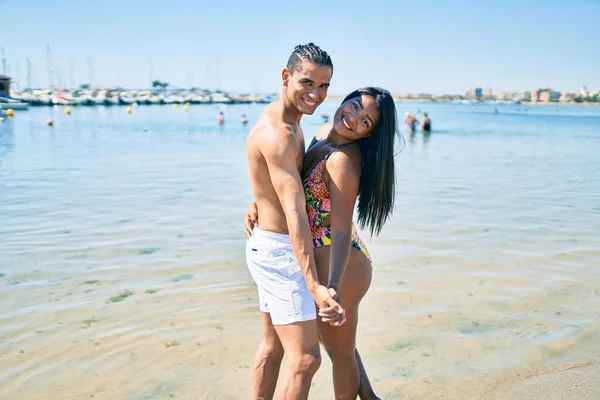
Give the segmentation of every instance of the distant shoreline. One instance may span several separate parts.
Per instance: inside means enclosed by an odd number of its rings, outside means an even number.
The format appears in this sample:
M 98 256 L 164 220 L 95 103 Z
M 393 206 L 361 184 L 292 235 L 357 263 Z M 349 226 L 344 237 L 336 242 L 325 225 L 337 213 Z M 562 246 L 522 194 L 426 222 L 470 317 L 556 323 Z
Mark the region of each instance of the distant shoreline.
M 185 92 L 171 92 L 150 90 L 136 91 L 125 91 L 113 89 L 82 89 L 74 91 L 47 89 L 41 89 L 33 92 L 12 92 L 9 101 L 0 102 L 0 108 L 8 109 L 13 108 L 24 109 L 28 107 L 61 106 L 126 106 L 149 105 L 170 105 L 174 106 L 200 104 L 223 106 L 238 104 L 268 104 L 280 95 L 276 93 L 243 94 L 223 92 L 213 92 L 204 90 Z M 458 97 L 452 98 L 424 98 L 404 97 L 400 95 L 392 95 L 396 102 L 420 104 L 445 104 L 477 106 L 482 105 L 553 106 L 571 106 L 594 107 L 600 106 L 600 102 L 591 102 L 587 101 L 577 102 L 541 102 L 521 101 L 517 102 L 505 101 L 466 99 Z M 325 101 L 341 102 L 347 95 L 329 94 Z M 17 105 L 14 100 L 22 103 Z
M 595 107 L 600 106 L 600 102 L 538 102 L 522 101 L 519 103 L 514 103 L 515 105 L 540 106 L 578 106 Z M 462 104 L 458 101 L 449 99 L 421 99 L 409 98 L 398 96 L 392 96 L 396 102 L 413 103 L 436 104 L 434 103 L 453 104 Z M 489 101 L 482 101 L 480 102 L 475 100 L 465 99 L 471 105 L 485 104 L 506 105 L 506 104 L 510 105 L 513 103 L 507 102 L 502 102 L 496 103 Z M 345 97 L 345 95 L 328 95 L 327 100 L 334 101 L 342 101 Z

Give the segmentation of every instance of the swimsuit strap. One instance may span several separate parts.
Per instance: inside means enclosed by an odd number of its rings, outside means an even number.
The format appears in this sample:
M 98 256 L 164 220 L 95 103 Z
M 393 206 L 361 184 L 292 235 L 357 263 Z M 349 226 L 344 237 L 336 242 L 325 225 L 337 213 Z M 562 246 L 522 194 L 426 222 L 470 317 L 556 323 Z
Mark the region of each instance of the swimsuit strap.
M 311 171 L 309 175 L 309 177 L 311 177 L 315 174 L 317 170 L 321 165 L 321 164 L 326 162 L 330 156 L 334 151 L 337 148 L 333 147 L 322 160 L 318 162 L 315 166 Z M 322 172 L 320 178 L 322 181 Z
M 337 147 L 333 147 L 324 158 L 324 159 L 323 161 L 329 160 L 328 159 L 334 151 L 335 149 L 336 151 Z
M 315 166 L 311 172 L 311 176 L 321 163 L 326 162 L 334 151 L 337 149 L 341 149 L 341 148 L 351 144 L 354 142 L 350 142 L 352 143 L 349 143 L 337 146 L 333 146 L 331 149 L 323 159 L 318 163 Z M 315 143 L 313 143 L 316 139 L 317 138 L 313 138 L 313 142 L 312 141 L 310 145 L 308 151 Z M 319 142 L 326 139 L 326 138 L 322 139 L 316 141 Z

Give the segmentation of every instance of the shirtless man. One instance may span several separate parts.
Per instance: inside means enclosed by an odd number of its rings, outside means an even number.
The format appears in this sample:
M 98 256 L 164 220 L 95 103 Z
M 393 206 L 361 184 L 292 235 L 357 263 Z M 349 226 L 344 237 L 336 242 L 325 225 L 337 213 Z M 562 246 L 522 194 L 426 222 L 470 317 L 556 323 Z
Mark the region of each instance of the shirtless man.
M 321 309 L 327 309 L 339 316 L 338 325 L 345 321 L 344 309 L 334 300 L 338 294 L 319 283 L 313 252 L 312 238 L 307 217 L 304 193 L 300 175 L 305 151 L 305 143 L 300 121 L 303 114 L 313 114 L 326 97 L 333 70 L 332 62 L 328 54 L 312 43 L 295 47 L 282 74 L 283 88 L 279 98 L 265 107 L 247 139 L 247 152 L 252 190 L 260 218 L 260 227 L 255 227 L 247 243 L 246 257 L 249 270 L 258 288 L 260 308 L 262 312 L 263 338 L 255 356 L 253 368 L 253 399 L 272 399 L 283 353 L 288 356 L 287 373 L 280 392 L 282 399 L 307 399 L 312 379 L 321 363 L 315 304 Z

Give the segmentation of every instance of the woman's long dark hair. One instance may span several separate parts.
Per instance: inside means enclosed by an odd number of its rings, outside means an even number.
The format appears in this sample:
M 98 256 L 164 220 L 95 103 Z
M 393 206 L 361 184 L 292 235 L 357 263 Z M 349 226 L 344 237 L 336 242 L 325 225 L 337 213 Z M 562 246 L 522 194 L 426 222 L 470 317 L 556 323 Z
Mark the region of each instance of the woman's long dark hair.
M 365 94 L 374 99 L 380 114 L 378 121 L 369 136 L 358 141 L 362 160 L 362 172 L 359 185 L 358 208 L 358 222 L 361 228 L 369 227 L 371 235 L 380 233 L 384 224 L 393 211 L 395 196 L 395 170 L 394 159 L 395 153 L 394 142 L 397 135 L 403 147 L 404 141 L 397 128 L 396 110 L 393 98 L 389 92 L 377 87 L 365 87 L 350 93 L 342 103 Z

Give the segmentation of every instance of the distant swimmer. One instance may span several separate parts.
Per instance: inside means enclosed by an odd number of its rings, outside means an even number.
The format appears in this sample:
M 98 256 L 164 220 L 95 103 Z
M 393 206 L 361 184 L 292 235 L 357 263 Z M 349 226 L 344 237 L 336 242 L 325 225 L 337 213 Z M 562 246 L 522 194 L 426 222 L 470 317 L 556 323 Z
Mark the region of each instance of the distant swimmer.
M 322 120 L 323 118 L 323 123 L 325 123 L 329 122 L 330 116 L 328 113 L 323 113 L 321 116 Z
M 218 125 L 222 125 L 224 122 L 224 113 L 221 111 L 220 111 L 217 116 L 217 121 Z
M 418 121 L 412 113 L 408 112 L 405 113 L 405 118 L 404 122 L 406 123 L 409 128 L 410 133 L 411 132 L 415 132 Z
M 245 113 L 243 113 L 241 117 L 241 119 L 240 119 L 242 124 L 245 125 L 248 123 L 248 119 Z
M 422 130 L 422 131 L 426 132 L 430 132 L 431 130 L 431 121 L 429 117 L 428 118 L 428 113 L 425 112 L 423 115 Z

